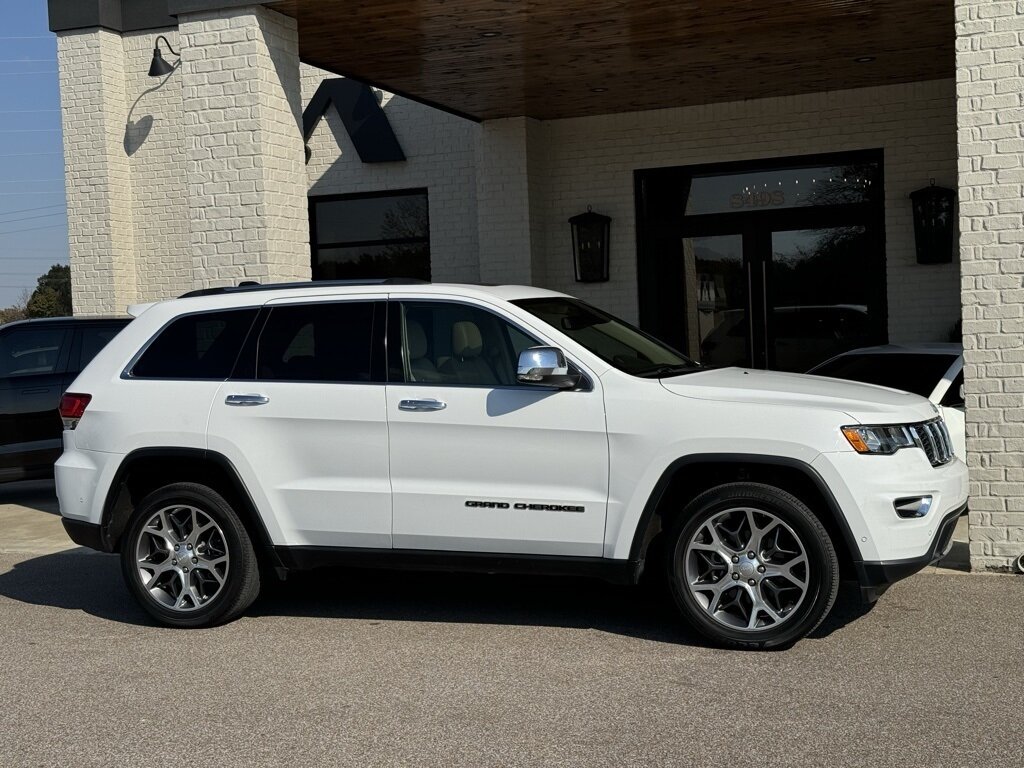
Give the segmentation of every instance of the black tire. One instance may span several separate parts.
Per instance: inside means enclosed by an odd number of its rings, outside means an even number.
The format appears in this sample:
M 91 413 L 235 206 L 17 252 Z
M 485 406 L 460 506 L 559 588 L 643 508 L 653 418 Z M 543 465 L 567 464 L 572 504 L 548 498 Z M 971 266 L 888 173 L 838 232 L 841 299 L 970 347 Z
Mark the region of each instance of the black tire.
M 733 483 L 712 488 L 692 500 L 669 526 L 665 561 L 669 586 L 675 602 L 685 619 L 701 634 L 716 644 L 731 648 L 762 649 L 785 648 L 812 632 L 827 616 L 837 597 L 840 577 L 839 562 L 832 540 L 822 523 L 804 503 L 791 494 L 772 486 L 755 483 Z M 806 589 L 800 601 L 779 624 L 751 629 L 735 628 L 712 616 L 698 600 L 688 585 L 685 560 L 688 545 L 715 516 L 734 508 L 760 510 L 781 520 L 795 533 L 806 555 Z M 726 562 L 725 569 L 732 572 L 733 566 Z M 762 584 L 753 588 L 761 595 Z M 719 584 L 727 583 L 724 576 Z
M 209 487 L 192 483 L 175 483 L 156 490 L 144 498 L 134 512 L 121 542 L 120 555 L 123 575 L 129 590 L 144 609 L 159 622 L 168 626 L 186 628 L 211 626 L 231 621 L 243 613 L 258 596 L 260 589 L 259 565 L 250 536 L 237 514 L 221 495 Z M 147 521 L 160 510 L 178 505 L 196 508 L 219 527 L 228 557 L 228 566 L 221 585 L 208 601 L 184 611 L 165 606 L 145 588 L 137 561 L 137 549 Z

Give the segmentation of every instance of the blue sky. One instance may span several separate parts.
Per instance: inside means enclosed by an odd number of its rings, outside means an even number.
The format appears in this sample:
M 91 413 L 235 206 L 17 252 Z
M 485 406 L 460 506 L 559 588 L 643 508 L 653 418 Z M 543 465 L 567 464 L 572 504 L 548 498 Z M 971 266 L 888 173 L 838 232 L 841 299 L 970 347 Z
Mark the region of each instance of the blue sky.
M 69 261 L 63 175 L 63 160 L 55 36 L 48 31 L 46 0 L 0 0 L 0 308 L 15 303 L 23 289 L 35 287 L 37 277 L 55 263 L 65 264 Z

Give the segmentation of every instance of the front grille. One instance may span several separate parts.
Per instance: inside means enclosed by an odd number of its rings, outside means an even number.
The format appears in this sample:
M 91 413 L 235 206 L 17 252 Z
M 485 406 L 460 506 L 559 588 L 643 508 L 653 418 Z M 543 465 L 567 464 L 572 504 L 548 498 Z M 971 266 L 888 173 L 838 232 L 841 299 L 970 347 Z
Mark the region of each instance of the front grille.
M 932 466 L 940 466 L 948 463 L 953 459 L 954 455 L 951 442 L 946 425 L 940 417 L 929 421 L 913 425 L 909 428 L 914 437 L 915 442 L 925 453 Z

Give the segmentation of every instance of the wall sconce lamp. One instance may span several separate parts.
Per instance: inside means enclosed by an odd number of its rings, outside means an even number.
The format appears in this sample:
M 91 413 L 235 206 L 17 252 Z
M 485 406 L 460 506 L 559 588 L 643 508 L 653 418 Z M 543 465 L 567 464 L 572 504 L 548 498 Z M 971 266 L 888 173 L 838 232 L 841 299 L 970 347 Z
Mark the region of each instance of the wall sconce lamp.
M 931 179 L 930 185 L 911 193 L 917 260 L 918 264 L 943 264 L 952 262 L 955 236 L 955 212 L 956 190 L 935 186 L 935 180 Z
M 601 282 L 609 280 L 609 239 L 611 218 L 594 212 L 588 205 L 587 212 L 574 216 L 568 220 L 571 227 L 574 256 L 575 278 L 577 282 Z
M 180 58 L 180 54 L 173 49 L 165 36 L 161 35 L 156 38 L 153 55 L 148 73 L 149 77 L 163 77 L 170 74 L 174 69 L 177 63 L 173 64 L 168 63 L 163 57 L 159 46 L 160 40 L 163 40 L 170 53 Z

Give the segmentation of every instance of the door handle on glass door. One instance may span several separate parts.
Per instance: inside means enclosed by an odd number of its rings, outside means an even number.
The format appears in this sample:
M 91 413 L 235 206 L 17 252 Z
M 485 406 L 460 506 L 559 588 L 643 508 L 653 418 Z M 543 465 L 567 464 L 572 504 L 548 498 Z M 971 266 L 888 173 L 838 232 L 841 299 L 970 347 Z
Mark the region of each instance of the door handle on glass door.
M 415 411 L 419 412 L 426 411 L 439 411 L 446 408 L 446 403 L 435 399 L 408 399 L 399 401 L 398 409 L 404 411 Z
M 225 404 L 233 406 L 255 406 L 269 403 L 269 397 L 261 394 L 231 394 L 226 397 Z

